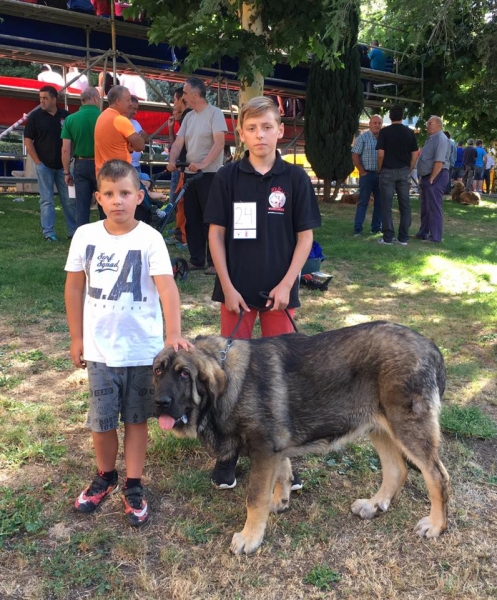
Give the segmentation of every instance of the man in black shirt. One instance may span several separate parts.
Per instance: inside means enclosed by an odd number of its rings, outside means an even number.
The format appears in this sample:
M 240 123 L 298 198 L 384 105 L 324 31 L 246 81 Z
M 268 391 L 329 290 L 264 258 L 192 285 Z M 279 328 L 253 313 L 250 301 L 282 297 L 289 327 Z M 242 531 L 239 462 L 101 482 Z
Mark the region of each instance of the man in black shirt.
M 412 130 L 402 124 L 403 110 L 401 106 L 393 106 L 389 113 L 391 125 L 380 130 L 377 145 L 378 154 L 379 182 L 382 210 L 382 227 L 383 237 L 377 242 L 384 244 L 398 243 L 405 246 L 408 242 L 411 222 L 411 211 L 409 194 L 410 184 L 410 174 L 416 163 L 418 148 L 415 136 Z M 393 196 L 396 191 L 399 206 L 400 220 L 397 239 L 395 236 L 392 213 Z
M 463 152 L 463 157 L 462 161 L 463 165 L 463 183 L 467 191 L 472 191 L 473 182 L 475 173 L 475 164 L 477 156 L 477 152 L 474 146 L 474 140 L 471 138 L 467 140 L 467 146 Z
M 76 228 L 76 208 L 75 201 L 69 198 L 61 156 L 62 143 L 61 132 L 63 124 L 68 112 L 57 107 L 57 90 L 52 86 L 42 86 L 39 93 L 40 101 L 40 108 L 33 112 L 28 119 L 25 130 L 25 139 L 26 151 L 35 162 L 40 196 L 41 225 L 44 238 L 52 243 L 58 241 L 55 231 L 55 214 L 54 193 L 53 189 L 55 184 L 60 198 L 65 218 L 68 238 L 72 238 Z

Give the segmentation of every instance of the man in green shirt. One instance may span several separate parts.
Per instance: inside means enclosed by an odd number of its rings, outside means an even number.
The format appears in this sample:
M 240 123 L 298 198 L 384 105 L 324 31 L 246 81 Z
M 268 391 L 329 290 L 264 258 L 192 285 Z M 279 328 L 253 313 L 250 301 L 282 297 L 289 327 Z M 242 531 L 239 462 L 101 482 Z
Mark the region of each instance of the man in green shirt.
M 95 171 L 94 148 L 94 131 L 96 122 L 100 114 L 100 95 L 97 89 L 93 87 L 87 87 L 81 94 L 81 106 L 79 111 L 69 116 L 65 119 L 61 134 L 62 142 L 62 158 L 65 180 L 68 185 L 75 185 L 76 199 L 77 227 L 90 222 L 90 206 L 93 193 L 97 190 L 97 184 Z M 73 155 L 75 160 L 74 165 L 74 178 L 70 172 L 70 162 Z M 100 211 L 100 217 L 105 218 L 104 214 Z

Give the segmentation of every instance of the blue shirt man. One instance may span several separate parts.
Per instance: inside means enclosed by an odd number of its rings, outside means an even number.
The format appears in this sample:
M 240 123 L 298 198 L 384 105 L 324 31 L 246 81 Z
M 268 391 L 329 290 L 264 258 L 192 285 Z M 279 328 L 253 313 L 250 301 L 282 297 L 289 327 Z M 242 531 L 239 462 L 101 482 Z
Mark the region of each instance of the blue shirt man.
M 374 201 L 374 205 L 371 226 L 371 233 L 379 233 L 381 230 L 381 199 L 379 189 L 378 160 L 376 147 L 378 135 L 382 127 L 383 121 L 379 115 L 373 115 L 369 122 L 369 130 L 357 137 L 352 148 L 352 158 L 354 165 L 359 170 L 359 201 L 356 210 L 354 225 L 354 236 L 361 236 L 363 229 L 363 224 L 365 219 L 371 193 L 373 193 Z

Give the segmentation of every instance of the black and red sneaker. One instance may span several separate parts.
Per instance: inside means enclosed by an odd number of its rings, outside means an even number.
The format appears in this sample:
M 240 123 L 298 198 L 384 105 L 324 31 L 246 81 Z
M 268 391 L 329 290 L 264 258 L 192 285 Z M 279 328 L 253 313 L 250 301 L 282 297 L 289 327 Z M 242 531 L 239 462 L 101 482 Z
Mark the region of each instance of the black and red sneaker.
M 75 502 L 75 509 L 84 513 L 92 513 L 108 495 L 117 490 L 118 486 L 118 475 L 117 470 L 114 470 L 112 479 L 109 481 L 105 479 L 98 472 L 89 487 L 82 492 Z
M 149 518 L 148 507 L 147 503 L 144 497 L 143 487 L 140 484 L 132 487 L 125 489 L 123 493 L 123 499 L 125 510 L 125 514 L 127 518 L 128 522 L 131 526 L 139 526 L 144 524 Z

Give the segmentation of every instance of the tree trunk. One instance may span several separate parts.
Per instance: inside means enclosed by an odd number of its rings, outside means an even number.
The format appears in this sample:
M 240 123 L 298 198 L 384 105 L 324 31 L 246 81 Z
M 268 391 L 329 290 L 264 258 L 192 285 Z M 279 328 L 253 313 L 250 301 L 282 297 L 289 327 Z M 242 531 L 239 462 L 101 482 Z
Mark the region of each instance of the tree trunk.
M 263 35 L 263 26 L 261 17 L 255 6 L 252 2 L 243 2 L 241 6 L 241 11 L 239 14 L 241 25 L 244 30 L 249 31 L 257 35 Z M 261 73 L 256 72 L 252 83 L 250 85 L 246 79 L 240 79 L 239 106 L 239 112 L 242 106 L 252 98 L 263 95 L 264 83 L 264 78 Z M 234 159 L 238 160 L 243 156 L 244 150 L 243 144 L 239 140 L 235 153 Z
M 341 187 L 345 180 L 343 179 L 341 180 L 337 180 L 336 183 L 333 193 L 333 194 L 330 200 L 330 203 L 334 203 L 336 200 L 336 198 Z
M 323 200 L 326 204 L 331 202 L 330 197 L 331 185 L 331 181 L 327 178 L 322 181 L 324 181 L 323 192 Z

